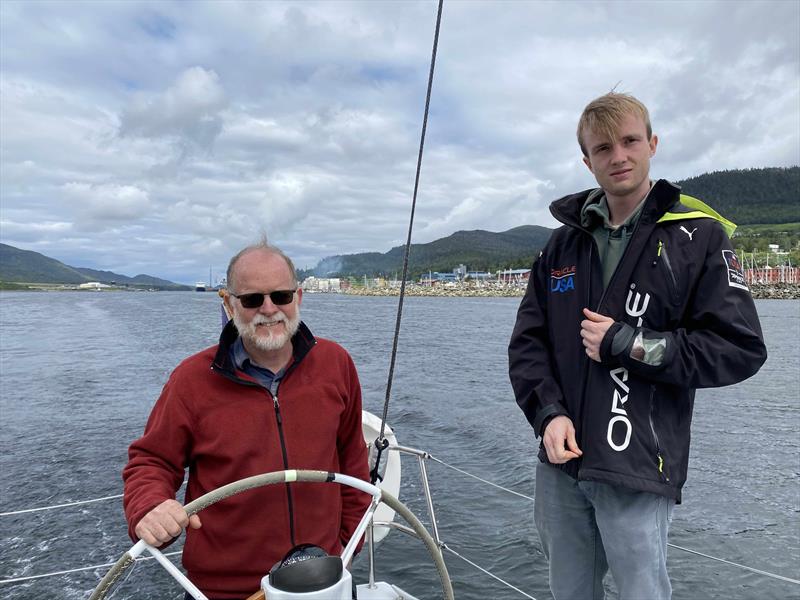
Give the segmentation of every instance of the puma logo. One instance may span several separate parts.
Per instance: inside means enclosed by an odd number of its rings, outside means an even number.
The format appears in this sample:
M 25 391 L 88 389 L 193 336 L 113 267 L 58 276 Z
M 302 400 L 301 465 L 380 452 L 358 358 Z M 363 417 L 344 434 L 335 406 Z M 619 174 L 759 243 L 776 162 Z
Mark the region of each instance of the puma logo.
M 681 230 L 685 233 L 686 233 L 690 240 L 691 242 L 692 240 L 693 233 L 698 229 L 696 228 L 694 228 L 691 232 L 687 230 L 684 226 L 681 226 L 680 229 Z

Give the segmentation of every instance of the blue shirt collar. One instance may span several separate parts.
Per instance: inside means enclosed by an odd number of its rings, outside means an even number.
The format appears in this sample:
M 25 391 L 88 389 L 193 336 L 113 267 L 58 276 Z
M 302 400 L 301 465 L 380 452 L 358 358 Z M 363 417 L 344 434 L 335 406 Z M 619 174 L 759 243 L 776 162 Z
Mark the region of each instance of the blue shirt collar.
M 233 344 L 231 348 L 231 357 L 237 369 L 244 371 L 251 363 L 250 358 L 243 344 L 242 338 L 238 337 Z
M 241 337 L 238 337 L 232 345 L 230 349 L 230 356 L 234 363 L 235 367 L 256 380 L 261 386 L 274 391 L 273 384 L 277 385 L 285 373 L 285 369 L 281 369 L 278 373 L 274 373 L 270 370 L 254 363 L 249 356 L 245 348 Z

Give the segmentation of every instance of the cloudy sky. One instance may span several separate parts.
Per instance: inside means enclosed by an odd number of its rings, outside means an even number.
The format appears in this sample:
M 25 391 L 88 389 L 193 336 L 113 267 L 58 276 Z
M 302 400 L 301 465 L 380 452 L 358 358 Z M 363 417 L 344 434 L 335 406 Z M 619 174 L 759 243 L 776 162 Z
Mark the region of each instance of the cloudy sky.
M 0 10 L 0 236 L 2 242 L 55 257 L 71 265 L 105 269 L 132 276 L 141 272 L 189 284 L 223 271 L 231 254 L 264 232 L 306 268 L 327 255 L 386 250 L 405 241 L 437 5 L 434 1 L 414 2 L 155 2 L 2 1 Z M 800 1 L 513 2 L 446 0 L 413 240 L 425 243 L 463 229 L 505 230 L 521 224 L 555 225 L 546 208 L 552 199 L 593 185 L 573 137 L 577 119 L 587 101 L 613 88 L 635 94 L 648 105 L 660 142 L 653 175 L 677 180 L 713 170 L 800 164 Z

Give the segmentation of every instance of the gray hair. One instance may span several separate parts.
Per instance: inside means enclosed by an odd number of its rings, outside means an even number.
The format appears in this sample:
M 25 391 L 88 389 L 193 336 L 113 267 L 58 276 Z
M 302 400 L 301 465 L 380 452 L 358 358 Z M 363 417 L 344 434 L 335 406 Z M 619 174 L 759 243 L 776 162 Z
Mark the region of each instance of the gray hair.
M 298 280 L 295 266 L 290 258 L 279 248 L 268 243 L 266 235 L 262 235 L 261 239 L 256 243 L 250 245 L 242 249 L 231 258 L 226 272 L 227 286 L 228 290 L 234 289 L 233 278 L 235 266 L 239 259 L 246 254 L 253 251 L 262 251 L 279 256 L 284 260 L 289 268 L 294 286 L 298 286 Z

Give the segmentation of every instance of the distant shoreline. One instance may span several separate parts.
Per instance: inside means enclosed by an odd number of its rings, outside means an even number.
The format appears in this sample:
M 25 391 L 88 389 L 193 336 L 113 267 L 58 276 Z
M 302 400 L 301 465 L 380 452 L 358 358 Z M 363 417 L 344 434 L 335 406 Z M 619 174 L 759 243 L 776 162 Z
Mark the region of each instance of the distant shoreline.
M 406 288 L 405 295 L 416 297 L 522 297 L 525 291 L 525 287 L 479 288 L 446 288 L 412 285 Z M 800 299 L 800 284 L 760 284 L 751 286 L 751 292 L 754 299 Z M 369 296 L 399 296 L 399 288 L 351 288 L 340 293 L 346 295 Z
M 51 283 L 31 282 L 25 283 L 0 281 L 0 291 L 26 291 L 59 292 L 63 291 L 76 292 L 144 292 L 167 291 L 195 291 L 190 286 L 182 286 L 179 288 L 172 288 L 160 286 L 152 286 L 144 284 L 112 285 L 105 284 L 101 287 L 92 287 L 82 288 L 77 284 Z
M 446 288 L 415 285 L 406 286 L 406 297 L 522 297 L 525 291 L 525 287 L 471 288 Z M 95 293 L 100 292 L 143 292 L 176 291 L 198 293 L 210 293 L 190 290 L 163 290 L 128 287 L 128 288 L 115 287 L 99 289 L 80 289 L 62 284 L 24 284 L 5 282 L 0 282 L 0 291 L 5 292 L 17 291 L 58 292 L 62 291 Z M 754 299 L 800 299 L 800 284 L 760 284 L 751 286 L 750 290 Z M 305 294 L 326 294 L 330 293 L 355 296 L 395 297 L 399 295 L 399 288 L 362 288 L 358 287 L 338 292 L 318 292 L 306 291 Z M 212 293 L 217 294 L 216 289 Z

